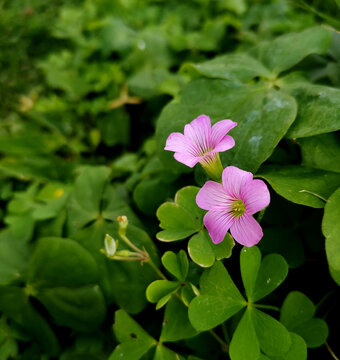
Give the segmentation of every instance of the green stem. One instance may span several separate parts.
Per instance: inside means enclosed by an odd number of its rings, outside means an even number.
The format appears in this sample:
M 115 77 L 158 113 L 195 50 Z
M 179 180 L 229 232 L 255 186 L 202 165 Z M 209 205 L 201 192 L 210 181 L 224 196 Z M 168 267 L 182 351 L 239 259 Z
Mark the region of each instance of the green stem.
M 152 260 L 149 254 L 147 253 L 146 253 L 148 257 L 148 260 L 146 260 L 146 263 L 150 265 L 157 274 L 158 276 L 164 280 L 167 280 L 166 276 L 165 276 L 155 264 Z
M 140 257 L 127 257 L 119 256 L 115 256 L 111 259 L 115 260 L 124 261 L 141 261 L 144 260 Z
M 325 341 L 325 345 L 327 349 L 333 358 L 333 359 L 338 360 L 340 359 L 338 358 L 330 347 L 328 343 L 326 342 Z
M 216 334 L 214 330 L 209 330 L 209 333 L 214 337 L 216 341 L 220 343 L 222 351 L 227 353 L 229 352 L 229 348 L 228 344 L 224 341 Z
M 275 306 L 270 305 L 254 304 L 252 305 L 255 307 L 261 309 L 265 309 L 272 310 L 280 312 L 280 308 Z
M 120 233 L 119 234 L 119 235 L 124 242 L 131 248 L 140 254 L 143 254 L 141 255 L 145 256 L 145 253 L 137 247 L 124 235 Z

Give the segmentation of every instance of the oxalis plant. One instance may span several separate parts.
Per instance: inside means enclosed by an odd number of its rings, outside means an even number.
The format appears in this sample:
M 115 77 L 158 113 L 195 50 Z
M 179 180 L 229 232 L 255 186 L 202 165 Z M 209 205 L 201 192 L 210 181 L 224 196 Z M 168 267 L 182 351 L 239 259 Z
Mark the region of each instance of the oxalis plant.
M 202 187 L 188 186 L 178 190 L 174 201 L 163 204 L 157 212 L 162 230 L 156 236 L 161 241 L 170 242 L 185 239 L 191 235 L 186 251 L 166 251 L 161 259 L 166 274 L 154 262 L 146 250 L 136 247 L 126 236 L 128 221 L 126 216 L 119 217 L 119 237 L 130 250 L 119 250 L 119 242 L 109 235 L 105 236 L 105 247 L 102 251 L 110 260 L 125 261 L 139 261 L 149 265 L 161 279 L 153 281 L 146 289 L 146 296 L 149 302 L 156 304 L 156 310 L 166 307 L 159 340 L 154 339 L 123 310 L 116 312 L 114 330 L 120 343 L 109 359 L 141 359 L 145 354 L 154 359 L 185 359 L 162 344 L 192 338 L 206 331 L 217 341 L 221 348 L 232 360 L 297 359 L 307 359 L 307 346 L 318 346 L 326 341 L 328 333 L 327 323 L 319 318 L 314 318 L 315 307 L 309 298 L 299 291 L 290 292 L 280 308 L 261 301 L 275 290 L 285 279 L 288 273 L 288 265 L 282 255 L 270 254 L 262 258 L 261 250 L 256 246 L 263 237 L 262 229 L 259 223 L 270 200 L 270 193 L 264 181 L 253 178 L 253 174 L 231 165 L 223 169 L 219 154 L 234 147 L 235 142 L 232 136 L 226 134 L 238 124 L 230 120 L 220 120 L 212 126 L 209 116 L 201 115 L 184 127 L 184 134 L 177 132 L 171 133 L 167 139 L 165 149 L 174 152 L 174 159 L 192 168 L 199 162 L 210 179 Z M 240 252 L 240 270 L 242 282 L 235 284 L 228 271 L 228 263 L 222 260 L 230 257 L 235 242 L 244 246 Z M 198 280 L 191 272 L 195 264 L 205 269 Z M 200 358 L 193 356 L 188 356 L 192 360 Z M 252 216 L 258 212 L 257 220 Z

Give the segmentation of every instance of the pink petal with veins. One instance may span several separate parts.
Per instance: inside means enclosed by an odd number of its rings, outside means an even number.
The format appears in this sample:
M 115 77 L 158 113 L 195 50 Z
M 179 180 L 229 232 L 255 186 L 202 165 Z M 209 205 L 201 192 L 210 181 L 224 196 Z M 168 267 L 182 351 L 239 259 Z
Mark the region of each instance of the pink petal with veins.
M 247 246 L 245 247 L 250 247 L 257 244 L 261 239 L 263 235 L 262 229 L 258 222 L 250 215 L 246 212 L 240 217 L 235 220 L 230 229 L 231 234 L 235 240 L 242 245 Z
M 204 217 L 204 224 L 207 229 L 212 240 L 215 244 L 219 243 L 223 241 L 226 234 L 229 229 L 233 224 L 235 220 L 229 213 L 225 212 L 213 211 L 209 211 Z
M 225 190 L 228 195 L 236 199 L 240 199 L 240 194 L 243 187 L 248 183 L 252 181 L 253 177 L 252 173 L 245 171 L 233 166 L 228 166 L 230 167 L 225 168 L 222 174 L 222 183 Z
M 204 185 L 199 191 L 196 197 L 196 202 L 199 207 L 205 210 L 225 211 L 229 209 L 228 205 L 230 205 L 232 200 L 225 192 L 222 185 L 216 182 L 212 181 L 207 181 Z
M 261 210 L 267 206 L 270 202 L 270 194 L 268 189 L 264 181 L 256 179 L 248 183 L 242 188 L 241 193 L 241 198 L 244 203 L 247 214 L 251 215 Z

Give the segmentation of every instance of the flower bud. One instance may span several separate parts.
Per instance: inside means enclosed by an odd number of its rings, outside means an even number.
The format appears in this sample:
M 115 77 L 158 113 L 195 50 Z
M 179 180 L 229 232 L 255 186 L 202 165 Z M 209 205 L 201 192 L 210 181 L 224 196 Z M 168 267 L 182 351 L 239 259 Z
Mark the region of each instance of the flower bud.
M 120 235 L 125 236 L 128 225 L 128 218 L 125 216 L 119 216 L 117 217 L 119 229 L 118 230 Z
M 115 255 L 117 249 L 117 245 L 116 242 L 113 237 L 111 237 L 108 233 L 107 235 L 106 233 L 104 242 L 105 248 L 105 249 L 107 256 L 111 257 Z

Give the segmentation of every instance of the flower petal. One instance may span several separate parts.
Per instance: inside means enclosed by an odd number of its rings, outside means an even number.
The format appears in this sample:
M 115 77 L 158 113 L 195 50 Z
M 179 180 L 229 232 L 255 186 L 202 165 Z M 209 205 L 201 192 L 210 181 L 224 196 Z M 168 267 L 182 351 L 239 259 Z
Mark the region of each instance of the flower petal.
M 229 131 L 237 125 L 237 123 L 232 121 L 232 120 L 227 119 L 229 120 L 222 120 L 213 125 L 211 132 L 211 138 L 213 146 L 216 146 L 224 137 Z
M 262 229 L 258 222 L 250 215 L 246 212 L 240 217 L 235 220 L 230 229 L 232 235 L 237 242 L 245 246 L 250 247 L 258 243 L 261 239 L 263 235 Z
M 261 180 L 256 179 L 248 183 L 242 188 L 241 193 L 241 198 L 245 205 L 246 210 L 249 215 L 251 215 L 259 211 L 269 205 L 270 199 L 270 194 L 266 184 Z
M 174 154 L 174 158 L 178 161 L 182 163 L 191 168 L 194 167 L 201 158 L 202 157 L 196 157 L 188 153 L 183 153 L 177 152 Z
M 234 139 L 231 136 L 227 135 L 214 147 L 213 152 L 222 152 L 231 149 L 233 146 L 234 148 L 235 143 Z
M 204 217 L 204 224 L 207 229 L 212 240 L 214 244 L 220 243 L 224 238 L 227 232 L 232 225 L 235 220 L 229 213 L 225 212 L 213 211 L 209 211 Z
M 164 149 L 169 151 L 180 152 L 188 152 L 189 149 L 190 151 L 190 144 L 184 135 L 178 132 L 173 132 L 175 133 L 171 133 L 167 139 L 165 148 Z
M 226 211 L 229 209 L 229 204 L 231 205 L 232 200 L 225 192 L 222 185 L 216 182 L 212 181 L 207 181 L 204 185 L 199 191 L 196 197 L 196 202 L 199 207 L 205 210 Z
M 201 115 L 195 119 L 189 124 L 185 125 L 184 130 L 184 135 L 194 143 L 201 153 L 207 152 L 212 146 L 210 136 L 211 138 L 211 125 L 210 118 L 205 115 Z
M 248 182 L 252 181 L 253 177 L 252 173 L 245 171 L 233 166 L 228 166 L 230 167 L 225 168 L 222 174 L 222 183 L 225 190 L 228 195 L 236 199 L 240 199 L 241 190 Z

